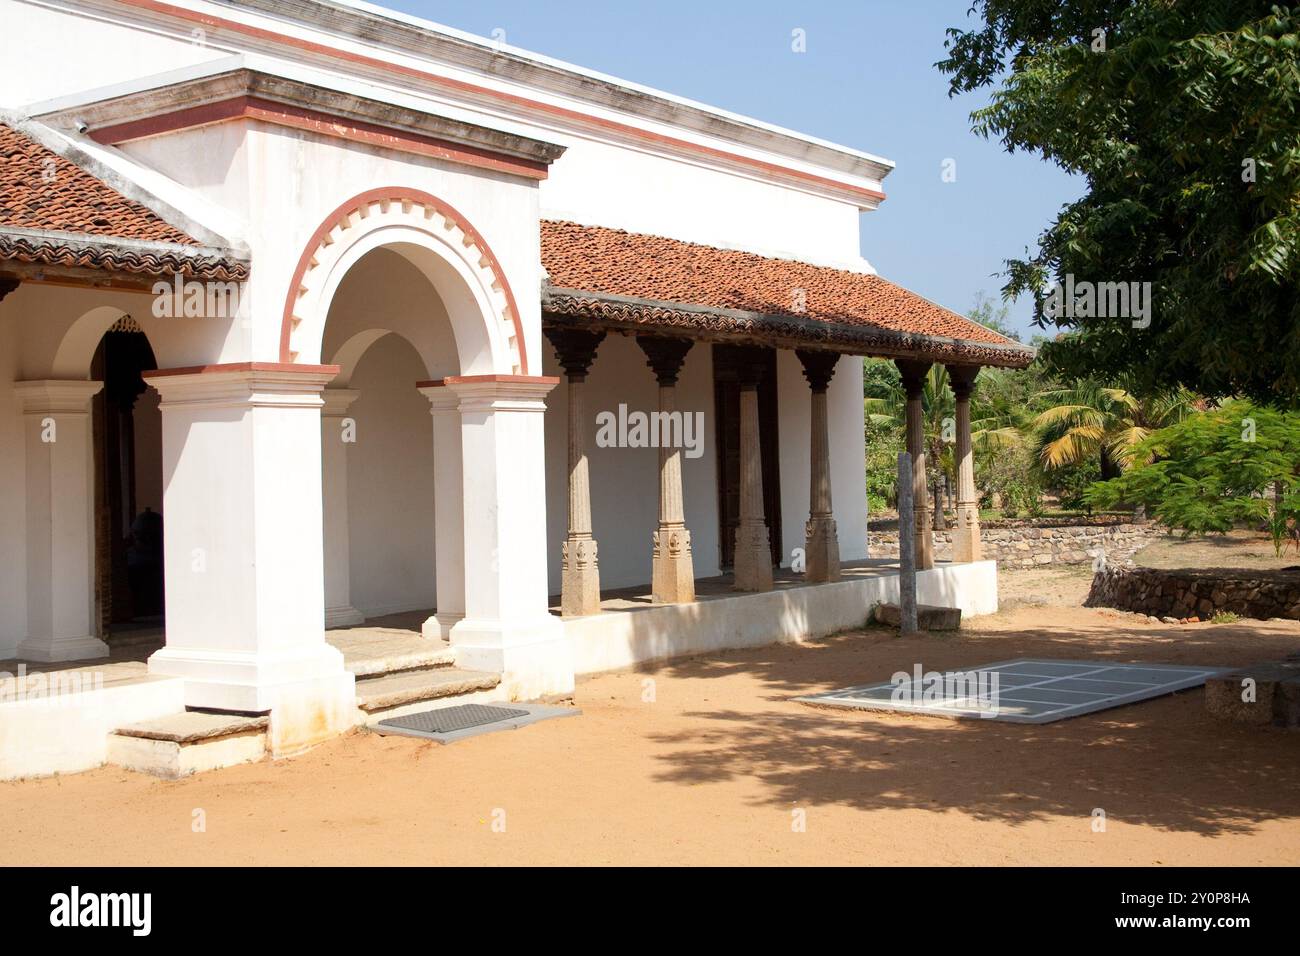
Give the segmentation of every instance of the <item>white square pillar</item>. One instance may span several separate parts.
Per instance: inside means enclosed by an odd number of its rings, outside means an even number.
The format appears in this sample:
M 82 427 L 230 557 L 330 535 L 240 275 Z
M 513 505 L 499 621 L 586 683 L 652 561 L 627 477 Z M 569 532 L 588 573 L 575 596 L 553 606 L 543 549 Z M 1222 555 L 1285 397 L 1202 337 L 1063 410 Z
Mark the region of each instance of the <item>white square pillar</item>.
M 354 677 L 344 669 L 342 655 L 324 640 L 324 581 L 322 540 L 321 389 L 337 372 L 337 367 L 245 363 L 147 373 L 146 380 L 160 392 L 163 429 L 166 601 L 166 646 L 149 659 L 149 672 L 185 678 L 187 705 L 235 711 L 270 712 L 272 746 L 279 753 L 297 750 L 344 731 L 355 722 Z
M 558 382 L 558 378 L 522 376 L 471 376 L 444 380 L 459 397 L 463 477 L 465 617 L 450 632 L 459 665 L 503 673 L 502 689 L 516 700 L 571 693 L 574 686 L 572 660 L 561 622 L 548 609 L 543 423 L 544 398 Z
M 46 662 L 87 659 L 107 656 L 109 647 L 97 635 L 94 587 L 94 473 L 90 401 L 102 387 L 101 381 L 45 380 L 13 383 L 24 414 L 27 539 L 27 636 L 16 649 L 18 658 Z
M 452 628 L 465 618 L 465 560 L 461 417 L 459 409 L 460 395 L 440 382 L 418 382 L 417 388 L 429 400 L 432 419 L 434 465 L 433 481 L 435 536 L 436 610 L 423 624 L 422 632 L 426 638 L 448 640 Z
M 356 626 L 364 622 L 364 616 L 350 602 L 350 527 L 348 485 L 348 450 L 356 435 L 355 425 L 347 416 L 347 410 L 360 394 L 359 390 L 343 388 L 329 388 L 322 391 L 321 428 L 325 618 L 326 628 Z

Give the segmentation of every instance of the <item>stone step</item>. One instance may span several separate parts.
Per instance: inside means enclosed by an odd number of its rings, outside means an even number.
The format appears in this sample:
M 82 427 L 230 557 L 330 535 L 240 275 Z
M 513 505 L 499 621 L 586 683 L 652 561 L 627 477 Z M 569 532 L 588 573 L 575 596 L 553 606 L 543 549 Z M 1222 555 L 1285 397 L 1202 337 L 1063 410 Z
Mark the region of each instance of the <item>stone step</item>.
M 344 654 L 344 667 L 359 679 L 380 675 L 454 666 L 456 654 L 448 642 L 423 638 L 409 631 L 387 628 L 358 628 L 327 633 L 327 640 Z
M 363 679 L 356 682 L 357 707 L 368 713 L 389 709 L 410 703 L 435 700 L 495 688 L 500 682 L 500 674 L 450 667 L 410 671 Z
M 1284 660 L 1264 662 L 1211 677 L 1206 681 L 1205 698 L 1208 711 L 1217 718 L 1255 725 L 1271 725 L 1293 729 L 1300 728 L 1300 660 L 1293 657 Z
M 108 736 L 107 763 L 169 779 L 176 779 L 198 772 L 259 760 L 266 755 L 269 718 L 265 716 L 247 716 L 194 711 L 182 711 L 158 718 L 119 727 Z
M 918 604 L 917 609 L 918 627 L 922 630 L 931 631 L 960 629 L 961 609 Z M 901 627 L 901 609 L 897 604 L 881 603 L 876 606 L 874 616 L 875 622 L 886 626 Z

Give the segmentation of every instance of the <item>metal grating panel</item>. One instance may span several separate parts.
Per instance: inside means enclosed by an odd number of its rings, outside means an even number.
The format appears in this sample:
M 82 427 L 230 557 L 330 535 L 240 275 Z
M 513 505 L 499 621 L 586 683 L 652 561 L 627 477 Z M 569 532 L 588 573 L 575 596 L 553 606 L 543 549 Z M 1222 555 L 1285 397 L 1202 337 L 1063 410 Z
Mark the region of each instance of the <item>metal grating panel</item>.
M 447 734 L 528 715 L 528 711 L 497 706 L 476 704 L 462 704 L 383 720 L 385 726 L 415 731 L 428 734 Z
M 1133 703 L 1201 685 L 1222 669 L 1153 664 L 1115 664 L 1098 662 L 1020 659 L 993 663 L 943 674 L 943 682 L 936 682 L 934 674 L 905 674 L 898 679 L 796 698 L 800 702 L 828 706 L 923 713 L 939 716 L 993 719 L 1023 723 L 1046 723 Z
M 577 708 L 524 704 L 501 705 L 495 704 L 460 704 L 417 712 L 385 719 L 372 725 L 379 734 L 391 734 L 417 737 L 443 743 L 448 743 L 477 735 L 501 730 L 514 729 L 554 717 L 576 716 L 581 713 Z

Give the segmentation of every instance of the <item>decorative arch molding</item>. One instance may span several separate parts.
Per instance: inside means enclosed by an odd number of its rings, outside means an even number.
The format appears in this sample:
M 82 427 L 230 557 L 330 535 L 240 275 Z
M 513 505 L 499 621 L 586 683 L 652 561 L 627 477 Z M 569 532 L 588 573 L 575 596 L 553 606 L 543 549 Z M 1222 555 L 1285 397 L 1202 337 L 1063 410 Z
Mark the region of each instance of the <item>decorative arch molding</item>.
M 471 292 L 482 301 L 489 324 L 487 339 L 504 353 L 494 364 L 508 365 L 512 374 L 530 375 L 522 321 L 513 291 L 494 252 L 472 223 L 451 205 L 427 192 L 404 187 L 382 187 L 359 194 L 341 204 L 327 216 L 310 238 L 299 260 L 286 295 L 280 338 L 280 362 L 294 364 L 309 344 L 316 351 L 323 343 L 324 326 L 332 295 L 343 275 L 337 268 L 360 239 L 390 226 L 398 234 L 420 233 L 433 240 L 450 263 L 467 278 L 473 276 Z

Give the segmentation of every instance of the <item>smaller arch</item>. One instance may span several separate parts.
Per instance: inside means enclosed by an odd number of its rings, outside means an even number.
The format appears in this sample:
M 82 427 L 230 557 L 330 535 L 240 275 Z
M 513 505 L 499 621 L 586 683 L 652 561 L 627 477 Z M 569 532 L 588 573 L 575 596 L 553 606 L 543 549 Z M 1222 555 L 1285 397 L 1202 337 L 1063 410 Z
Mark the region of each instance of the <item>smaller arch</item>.
M 58 379 L 88 379 L 93 357 L 104 335 L 118 322 L 129 315 L 122 308 L 110 306 L 98 306 L 88 311 L 75 320 L 61 338 L 50 367 L 50 377 Z
M 372 328 L 355 333 L 336 349 L 328 364 L 338 366 L 340 370 L 331 383 L 331 387 L 348 387 L 359 362 L 372 345 L 380 339 L 395 333 L 388 329 Z
M 333 274 L 359 241 L 345 242 L 348 232 L 363 225 L 361 240 L 389 226 L 394 234 L 421 235 L 432 241 L 425 248 L 436 248 L 446 261 L 465 275 L 477 276 L 478 292 L 488 304 L 486 315 L 497 322 L 497 328 L 488 330 L 490 340 L 505 341 L 506 361 L 514 374 L 529 374 L 529 364 L 520 313 L 512 289 L 494 252 L 470 221 L 449 204 L 427 192 L 403 187 L 383 187 L 364 192 L 342 203 L 326 217 L 310 238 L 299 260 L 286 295 L 280 338 L 280 361 L 290 363 L 296 362 L 304 344 L 314 345 L 314 341 L 297 342 L 301 334 L 312 336 L 322 332 L 331 296 L 342 276 Z

